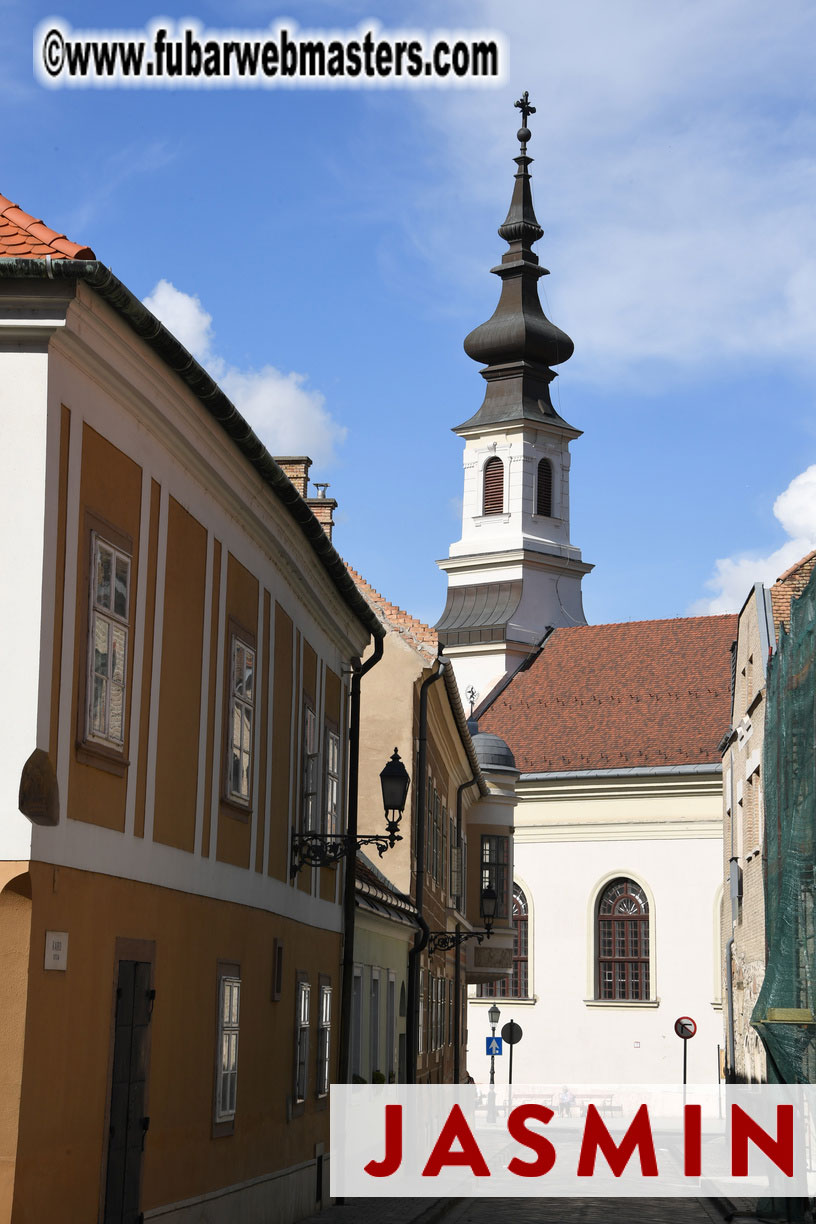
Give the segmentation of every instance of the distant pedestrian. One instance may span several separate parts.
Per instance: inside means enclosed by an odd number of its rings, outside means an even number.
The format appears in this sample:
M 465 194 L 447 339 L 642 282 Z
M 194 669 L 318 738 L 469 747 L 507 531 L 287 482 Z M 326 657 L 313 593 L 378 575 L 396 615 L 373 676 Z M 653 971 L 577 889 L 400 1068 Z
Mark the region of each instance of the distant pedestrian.
M 571 1111 L 575 1103 L 575 1096 L 565 1084 L 559 1096 L 559 1116 L 563 1117 L 567 1117 L 571 1116 Z

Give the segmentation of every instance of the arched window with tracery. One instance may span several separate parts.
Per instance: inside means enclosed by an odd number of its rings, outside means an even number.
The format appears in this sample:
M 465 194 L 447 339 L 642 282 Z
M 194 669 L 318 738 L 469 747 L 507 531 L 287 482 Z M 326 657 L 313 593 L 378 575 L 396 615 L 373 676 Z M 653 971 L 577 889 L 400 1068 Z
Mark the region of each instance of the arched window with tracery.
M 647 1000 L 650 996 L 649 961 L 650 921 L 648 900 L 641 886 L 628 878 L 616 878 L 603 889 L 599 899 L 597 911 L 597 998 L 604 1000 Z
M 477 989 L 477 997 L 486 998 L 520 998 L 525 999 L 529 997 L 529 945 L 528 904 L 526 896 L 518 883 L 513 884 L 513 903 L 512 922 L 514 938 L 513 945 L 513 968 L 512 977 L 501 979 L 496 982 L 480 984 Z
M 503 476 L 504 466 L 502 460 L 493 455 L 486 463 L 483 470 L 483 515 L 500 514 L 503 510 Z
M 552 496 L 553 478 L 552 465 L 549 459 L 543 457 L 538 463 L 537 478 L 536 512 L 538 516 L 552 517 Z

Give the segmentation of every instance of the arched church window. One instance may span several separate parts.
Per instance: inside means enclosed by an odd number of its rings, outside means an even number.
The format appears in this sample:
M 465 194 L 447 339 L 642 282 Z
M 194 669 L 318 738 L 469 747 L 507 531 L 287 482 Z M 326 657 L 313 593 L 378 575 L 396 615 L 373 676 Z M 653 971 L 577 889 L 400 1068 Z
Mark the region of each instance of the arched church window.
M 604 1000 L 646 1000 L 650 997 L 649 964 L 650 919 L 648 901 L 642 888 L 631 879 L 617 878 L 610 882 L 600 895 L 597 912 L 597 932 L 598 998 Z
M 514 939 L 513 946 L 513 973 L 510 979 L 504 978 L 496 982 L 480 984 L 477 988 L 477 997 L 486 998 L 529 998 L 529 951 L 528 904 L 526 896 L 518 884 L 514 882 L 513 891 L 513 905 L 512 922 Z
M 553 480 L 552 465 L 549 459 L 543 457 L 538 463 L 537 480 L 536 512 L 538 516 L 552 517 L 552 490 Z
M 494 455 L 486 463 L 483 470 L 483 515 L 500 514 L 503 510 L 503 461 Z

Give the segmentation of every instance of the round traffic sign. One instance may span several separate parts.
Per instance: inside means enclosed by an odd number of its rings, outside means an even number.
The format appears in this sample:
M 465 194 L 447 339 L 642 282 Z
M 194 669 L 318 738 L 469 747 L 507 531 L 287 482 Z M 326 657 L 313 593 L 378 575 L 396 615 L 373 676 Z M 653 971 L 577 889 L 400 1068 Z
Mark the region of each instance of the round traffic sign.
M 502 1026 L 501 1033 L 503 1039 L 508 1045 L 512 1045 L 516 1044 L 521 1040 L 523 1033 L 520 1025 L 513 1021 L 511 1021 Z
M 690 1017 L 684 1016 L 679 1018 L 675 1021 L 674 1028 L 677 1035 L 684 1041 L 688 1040 L 696 1034 L 697 1028 L 696 1022 Z

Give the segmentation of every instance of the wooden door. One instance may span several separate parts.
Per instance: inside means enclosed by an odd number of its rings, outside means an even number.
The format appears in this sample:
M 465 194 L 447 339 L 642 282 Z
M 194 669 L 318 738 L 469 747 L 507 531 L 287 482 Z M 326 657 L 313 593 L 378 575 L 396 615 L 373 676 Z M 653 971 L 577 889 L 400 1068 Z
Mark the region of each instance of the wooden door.
M 149 1028 L 155 992 L 151 988 L 151 962 L 119 959 L 118 966 L 113 1061 L 109 1115 L 110 1119 L 103 1224 L 141 1224 L 140 1194 L 143 1153 L 149 1118 L 145 1113 L 149 1051 Z

